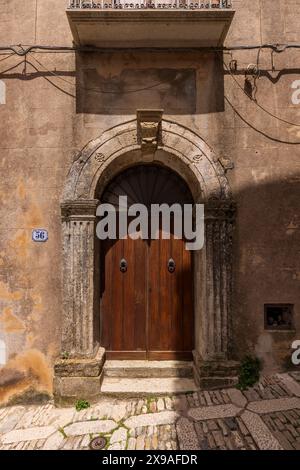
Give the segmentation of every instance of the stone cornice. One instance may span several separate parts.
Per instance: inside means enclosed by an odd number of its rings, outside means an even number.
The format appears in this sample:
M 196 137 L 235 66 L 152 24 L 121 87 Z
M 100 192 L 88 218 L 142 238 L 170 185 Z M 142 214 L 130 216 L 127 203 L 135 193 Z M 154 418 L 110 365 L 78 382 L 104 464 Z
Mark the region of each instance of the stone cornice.
M 61 203 L 61 214 L 63 219 L 77 217 L 82 219 L 86 218 L 95 217 L 96 209 L 99 203 L 98 199 L 94 199 L 90 200 L 84 200 L 68 201 Z
M 232 200 L 218 200 L 214 201 L 212 200 L 205 204 L 204 211 L 206 220 L 224 220 L 233 221 L 235 218 L 237 208 L 236 203 Z

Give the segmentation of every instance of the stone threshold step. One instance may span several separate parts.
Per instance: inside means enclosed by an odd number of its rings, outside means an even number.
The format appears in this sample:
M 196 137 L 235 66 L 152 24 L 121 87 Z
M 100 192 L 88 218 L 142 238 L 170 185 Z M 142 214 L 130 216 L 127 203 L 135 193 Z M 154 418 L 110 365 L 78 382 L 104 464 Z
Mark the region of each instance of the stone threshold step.
M 101 387 L 101 393 L 108 396 L 123 397 L 128 397 L 162 396 L 167 395 L 178 394 L 197 391 L 198 389 L 193 379 L 183 378 L 130 378 L 132 379 L 123 378 L 104 377 Z
M 221 377 L 213 376 L 211 377 L 198 377 L 199 387 L 200 385 L 201 390 L 216 390 L 220 389 L 231 388 L 236 386 L 238 382 L 238 377 L 232 377 L 234 376 L 226 377 Z
M 188 361 L 157 361 L 135 360 L 107 360 L 104 366 L 104 376 L 107 377 L 142 378 L 165 378 L 170 377 L 193 378 L 193 363 Z

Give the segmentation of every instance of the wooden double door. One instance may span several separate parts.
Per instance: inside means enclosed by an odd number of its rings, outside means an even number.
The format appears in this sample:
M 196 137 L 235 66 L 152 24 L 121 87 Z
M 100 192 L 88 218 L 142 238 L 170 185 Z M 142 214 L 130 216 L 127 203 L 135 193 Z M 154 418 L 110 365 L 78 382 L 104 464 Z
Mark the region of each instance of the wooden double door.
M 185 249 L 184 241 L 176 239 L 172 236 L 171 240 L 161 239 L 148 241 L 127 239 L 111 241 L 105 241 L 102 251 L 102 287 L 101 316 L 102 344 L 106 349 L 108 358 L 165 360 L 169 359 L 190 360 L 193 347 L 194 328 L 193 323 L 193 288 L 192 259 L 191 252 Z
M 170 359 L 187 360 L 191 359 L 194 345 L 194 316 L 192 251 L 186 250 L 184 239 L 178 239 L 171 233 L 169 239 L 163 239 L 161 231 L 158 239 L 147 240 L 126 238 L 127 239 L 107 240 L 101 242 L 101 305 L 100 309 L 101 327 L 101 344 L 105 347 L 108 358 L 121 359 L 135 359 L 166 360 Z M 113 196 L 129 193 L 134 202 L 143 202 L 148 205 L 152 201 L 162 203 L 165 199 L 169 203 L 188 200 L 191 195 L 186 196 L 186 190 L 179 176 L 171 177 L 170 172 L 166 170 L 143 166 L 120 177 L 107 191 L 106 202 L 114 202 Z

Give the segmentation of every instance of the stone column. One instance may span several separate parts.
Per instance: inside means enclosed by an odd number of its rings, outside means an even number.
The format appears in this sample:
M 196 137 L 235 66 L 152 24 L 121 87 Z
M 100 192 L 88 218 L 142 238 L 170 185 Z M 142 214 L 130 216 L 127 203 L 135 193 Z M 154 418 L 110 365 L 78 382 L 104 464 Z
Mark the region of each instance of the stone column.
M 229 348 L 231 336 L 231 305 L 232 283 L 232 255 L 233 247 L 232 242 L 235 214 L 235 206 L 232 201 L 210 201 L 205 206 L 205 244 L 203 256 L 202 277 L 202 294 L 204 298 L 202 304 L 202 337 L 203 341 L 202 354 L 195 352 L 194 357 L 197 375 L 201 385 L 206 387 L 215 386 L 225 386 L 230 383 L 230 376 L 236 373 L 237 364 L 230 360 Z M 222 382 L 221 377 L 227 379 Z M 218 377 L 217 382 L 214 377 Z
M 231 332 L 231 321 L 230 317 L 231 305 L 232 281 L 232 236 L 234 220 L 235 208 L 232 203 L 210 203 L 205 208 L 206 261 L 206 285 L 207 313 L 206 317 L 208 324 L 207 351 L 209 359 L 228 359 L 228 348 Z
M 99 328 L 99 309 L 95 303 L 94 283 L 95 279 L 95 225 L 97 200 L 77 200 L 64 202 L 61 206 L 62 220 L 63 262 L 63 293 L 61 358 L 55 363 L 55 375 L 54 386 L 56 399 L 60 402 L 65 402 L 74 398 L 79 394 L 85 393 L 85 397 L 100 394 L 100 383 L 99 379 L 104 359 L 104 350 L 99 348 L 98 337 L 96 329 Z
M 88 200 L 78 201 L 63 203 L 61 207 L 62 215 L 63 245 L 63 312 L 62 335 L 62 351 L 64 351 L 71 357 L 92 357 L 95 352 L 94 336 L 93 332 L 94 320 L 94 255 L 95 214 L 98 200 Z

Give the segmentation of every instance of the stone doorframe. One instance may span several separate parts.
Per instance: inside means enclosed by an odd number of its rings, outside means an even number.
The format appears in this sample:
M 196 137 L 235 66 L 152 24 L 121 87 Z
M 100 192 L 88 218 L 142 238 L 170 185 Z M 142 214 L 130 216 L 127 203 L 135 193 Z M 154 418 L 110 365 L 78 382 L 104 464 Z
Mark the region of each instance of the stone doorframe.
M 57 402 L 73 401 L 77 397 L 92 398 L 99 395 L 105 351 L 99 343 L 100 333 L 100 324 L 97 269 L 98 261 L 95 233 L 96 209 L 104 187 L 116 174 L 132 165 L 145 162 L 162 164 L 178 172 L 188 183 L 195 201 L 205 203 L 205 247 L 194 254 L 195 338 L 194 365 L 196 379 L 203 384 L 209 385 L 211 370 L 216 371 L 216 375 L 229 375 L 219 369 L 228 364 L 231 368 L 229 348 L 231 333 L 232 248 L 232 236 L 235 214 L 235 208 L 225 170 L 212 150 L 196 133 L 174 122 L 162 119 L 160 127 L 160 137 L 156 146 L 143 148 L 139 140 L 137 119 L 133 119 L 108 130 L 85 147 L 76 158 L 68 175 L 61 204 L 63 243 L 63 297 L 61 358 L 55 363 L 54 393 Z

